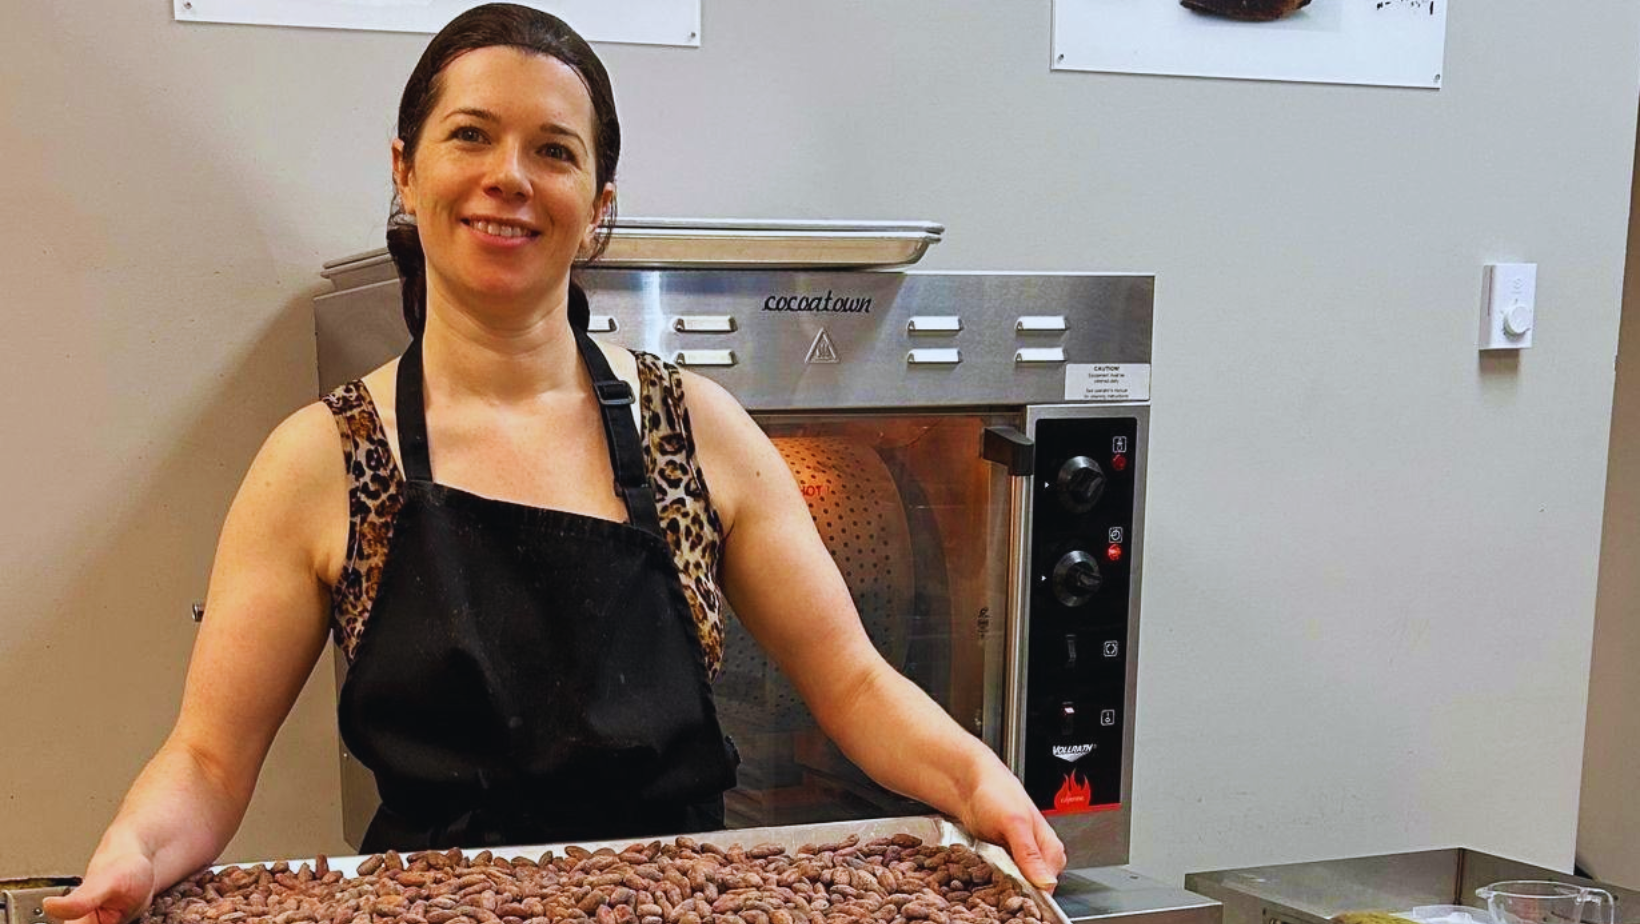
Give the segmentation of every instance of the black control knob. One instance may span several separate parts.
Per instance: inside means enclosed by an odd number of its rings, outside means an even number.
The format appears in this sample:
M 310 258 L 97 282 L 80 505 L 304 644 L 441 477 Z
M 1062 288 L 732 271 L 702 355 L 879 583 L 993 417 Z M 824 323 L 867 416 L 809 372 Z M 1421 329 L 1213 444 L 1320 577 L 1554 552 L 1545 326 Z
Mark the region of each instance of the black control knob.
M 1106 484 L 1104 472 L 1096 461 L 1086 456 L 1075 456 L 1064 463 L 1059 470 L 1055 484 L 1061 503 L 1073 513 L 1084 513 L 1093 508 L 1102 497 Z
M 1055 565 L 1051 579 L 1053 591 L 1060 603 L 1068 607 L 1075 607 L 1087 603 L 1101 588 L 1102 580 L 1097 561 L 1093 556 L 1083 551 L 1072 551 L 1063 556 Z

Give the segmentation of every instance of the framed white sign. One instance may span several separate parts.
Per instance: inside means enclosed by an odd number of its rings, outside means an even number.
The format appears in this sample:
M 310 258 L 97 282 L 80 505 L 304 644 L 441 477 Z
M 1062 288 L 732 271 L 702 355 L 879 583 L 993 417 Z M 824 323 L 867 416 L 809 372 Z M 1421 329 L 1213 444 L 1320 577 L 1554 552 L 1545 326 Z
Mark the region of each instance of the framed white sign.
M 1052 69 L 1069 70 L 1436 88 L 1440 86 L 1444 56 L 1447 0 L 1106 0 L 1053 0 Z
M 480 4 L 475 0 L 173 0 L 175 19 L 180 22 L 206 22 L 408 32 L 435 33 L 458 14 Z M 699 0 L 519 0 L 527 5 L 553 14 L 565 20 L 589 41 L 699 47 L 702 14 Z

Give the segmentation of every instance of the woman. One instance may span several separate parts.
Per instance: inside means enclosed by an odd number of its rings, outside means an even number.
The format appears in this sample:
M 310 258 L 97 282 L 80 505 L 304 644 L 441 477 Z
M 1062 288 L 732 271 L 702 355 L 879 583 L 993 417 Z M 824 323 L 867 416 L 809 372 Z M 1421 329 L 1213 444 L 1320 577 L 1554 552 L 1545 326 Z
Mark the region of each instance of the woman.
M 587 303 L 570 279 L 572 265 L 595 254 L 613 211 L 620 136 L 607 74 L 589 46 L 561 22 L 534 9 L 495 3 L 458 16 L 427 48 L 404 92 L 392 162 L 400 207 L 389 239 L 405 281 L 406 316 L 416 337 L 404 356 L 293 415 L 275 430 L 252 465 L 224 526 L 177 726 L 135 783 L 75 891 L 46 907 L 58 919 L 117 924 L 143 909 L 155 893 L 214 860 L 236 830 L 273 737 L 332 632 L 352 664 L 339 698 L 340 730 L 353 753 L 376 772 L 384 803 L 366 835 L 366 851 L 629 837 L 722 827 L 722 792 L 733 785 L 736 759 L 715 718 L 708 678 L 722 657 L 719 587 L 845 753 L 880 783 L 957 817 L 979 836 L 1008 844 L 1027 877 L 1047 887 L 1064 864 L 1064 849 L 1006 767 L 874 651 L 783 461 L 748 415 L 720 387 L 647 356 L 594 344 L 585 334 Z

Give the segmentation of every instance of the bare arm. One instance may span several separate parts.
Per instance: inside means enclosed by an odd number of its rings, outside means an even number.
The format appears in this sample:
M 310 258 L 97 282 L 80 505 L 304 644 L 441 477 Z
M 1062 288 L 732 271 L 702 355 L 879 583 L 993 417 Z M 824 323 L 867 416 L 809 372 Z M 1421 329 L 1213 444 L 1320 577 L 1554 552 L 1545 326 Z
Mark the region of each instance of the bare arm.
M 47 901 L 46 913 L 63 921 L 85 920 L 85 924 L 116 924 L 137 914 L 160 891 L 213 861 L 238 829 L 269 747 L 326 642 L 329 598 L 325 579 L 335 574 L 346 539 L 346 486 L 337 432 L 328 409 L 316 404 L 293 415 L 272 434 L 252 465 L 224 523 L 211 576 L 206 611 L 192 655 L 179 717 L 166 741 L 137 778 L 89 864 L 84 883 L 67 897 Z
M 726 531 L 723 573 L 725 590 L 743 623 L 792 681 L 828 736 L 879 784 L 959 818 L 975 835 L 1008 845 L 1021 871 L 1037 885 L 1051 887 L 1065 862 L 1063 846 L 1011 773 L 982 742 L 965 731 L 919 688 L 884 661 L 867 637 L 846 585 L 819 536 L 790 471 L 769 440 L 729 395 L 712 383 L 690 375 L 685 386 L 700 458 Z

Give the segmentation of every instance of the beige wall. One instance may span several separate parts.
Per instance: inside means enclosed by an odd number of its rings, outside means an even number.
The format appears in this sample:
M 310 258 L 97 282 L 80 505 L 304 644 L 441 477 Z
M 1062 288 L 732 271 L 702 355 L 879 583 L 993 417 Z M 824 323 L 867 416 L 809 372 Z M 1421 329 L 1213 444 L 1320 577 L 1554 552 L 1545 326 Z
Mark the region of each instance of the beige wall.
M 1640 552 L 1640 189 L 1638 185 L 1631 202 L 1628 257 L 1614 399 L 1590 687 L 1577 850 L 1578 860 L 1598 879 L 1640 889 L 1640 725 Z
M 1170 880 L 1186 870 L 1459 843 L 1564 867 L 1572 862 L 1640 60 L 1640 5 L 1484 0 L 1454 5 L 1441 92 L 1047 72 L 1050 3 L 707 0 L 701 50 L 606 47 L 629 138 L 621 191 L 627 215 L 937 219 L 951 229 L 928 268 L 1146 271 L 1158 274 L 1152 457 L 1135 765 L 1134 865 Z M 308 304 L 323 260 L 377 246 L 387 203 L 387 146 L 396 96 L 425 36 L 174 24 L 164 0 L 8 4 L 0 44 L 0 274 L 7 321 L 0 373 L 0 692 L 12 718 L 0 765 L 0 874 L 75 871 L 173 713 L 216 529 L 235 484 L 265 432 L 315 390 Z M 232 859 L 340 849 L 329 682 L 321 674 L 281 736 Z M 1479 360 L 1474 347 L 1482 263 L 1529 260 L 1541 266 L 1538 345 L 1516 360 Z

